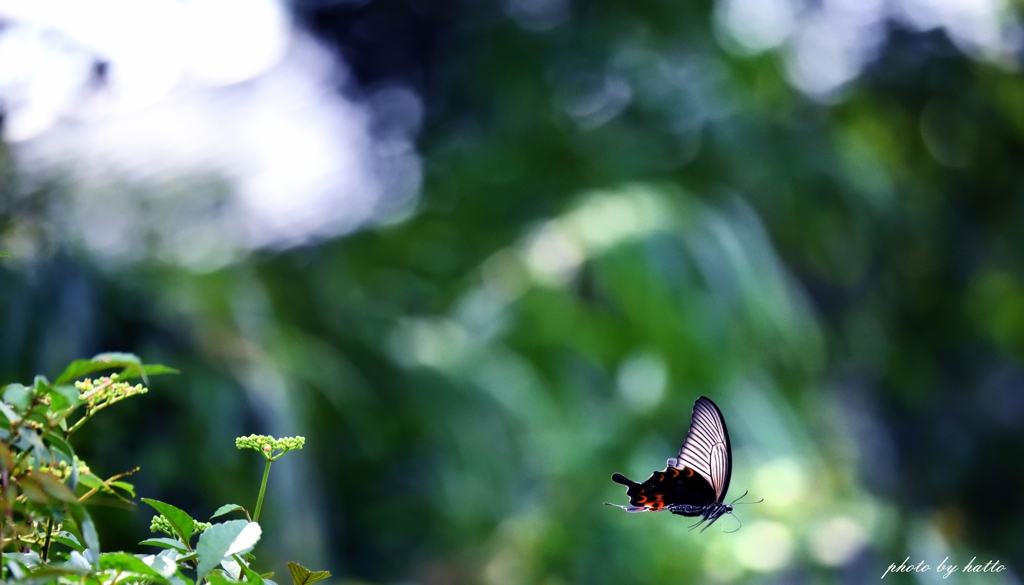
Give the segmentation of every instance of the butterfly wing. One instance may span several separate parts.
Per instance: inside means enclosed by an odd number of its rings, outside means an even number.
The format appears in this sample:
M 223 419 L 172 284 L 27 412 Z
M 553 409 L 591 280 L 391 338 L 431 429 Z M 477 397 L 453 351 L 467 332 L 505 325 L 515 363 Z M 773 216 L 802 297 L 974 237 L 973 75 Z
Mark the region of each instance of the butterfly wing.
M 670 467 L 663 471 L 655 471 L 644 483 L 637 483 L 618 473 L 613 475 L 612 480 L 627 487 L 627 494 L 630 499 L 630 506 L 618 506 L 630 512 L 659 511 L 673 508 L 678 505 L 689 506 L 697 509 L 712 504 L 716 497 L 710 484 L 691 469 L 679 469 Z
M 668 467 L 684 470 L 691 469 L 697 472 L 710 484 L 715 494 L 715 501 L 722 502 L 727 492 L 731 477 L 731 447 L 724 418 L 716 405 L 706 397 L 701 397 L 695 402 L 690 429 L 677 457 L 668 460 Z

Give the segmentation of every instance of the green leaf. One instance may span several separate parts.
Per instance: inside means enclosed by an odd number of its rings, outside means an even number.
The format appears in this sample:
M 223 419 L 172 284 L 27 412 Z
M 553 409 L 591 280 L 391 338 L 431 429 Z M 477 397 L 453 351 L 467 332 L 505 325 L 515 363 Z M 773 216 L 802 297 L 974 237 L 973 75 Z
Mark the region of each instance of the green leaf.
M 78 467 L 75 463 L 75 454 L 73 448 L 57 433 L 51 432 L 44 437 L 44 441 L 48 443 L 59 453 L 66 457 L 68 465 L 70 466 L 71 472 L 65 481 L 72 492 L 76 489 L 79 479 L 79 472 Z
M 138 357 L 131 354 L 100 354 L 89 360 L 74 360 L 56 380 L 55 385 L 67 384 L 93 373 L 107 370 L 125 368 L 138 368 L 142 365 Z M 124 359 L 114 360 L 110 356 L 124 356 Z
M 51 503 L 50 498 L 46 493 L 41 484 L 34 478 L 30 476 L 25 476 L 18 484 L 22 492 L 27 499 L 34 503 L 47 505 Z
M 66 564 L 57 566 L 51 565 L 41 565 L 28 572 L 23 578 L 26 583 L 55 583 L 59 577 L 72 576 L 85 576 L 90 572 L 88 568 L 79 567 Z
M 108 485 L 101 478 L 90 472 L 78 475 L 78 480 L 80 484 L 90 489 L 94 489 L 117 498 L 125 503 L 132 504 L 133 502 L 111 487 L 116 484 L 122 483 L 126 486 L 131 486 L 132 490 L 125 490 L 130 492 L 132 497 L 134 497 L 134 487 L 126 482 L 112 482 Z
M 133 498 L 136 496 L 133 484 L 123 481 L 116 481 L 110 482 L 110 486 L 119 488 L 123 490 L 129 494 Z
M 178 550 L 185 553 L 188 550 L 184 544 L 177 540 L 170 538 L 161 537 L 159 538 L 153 538 L 144 540 L 139 543 L 140 545 L 153 546 Z
M 217 509 L 210 519 L 226 514 L 232 511 L 239 510 L 245 510 L 242 506 L 235 504 L 225 504 Z
M 61 411 L 70 407 L 75 406 L 81 403 L 80 396 L 80 391 L 72 385 L 55 385 L 50 388 L 48 393 L 51 399 L 51 410 L 55 411 Z
M 142 498 L 143 502 L 151 506 L 168 519 L 183 541 L 187 543 L 190 539 L 193 533 L 195 523 L 194 519 L 185 512 L 176 507 L 169 504 L 146 498 Z
M 214 574 L 209 576 L 208 581 L 209 585 L 228 585 L 235 582 L 228 579 L 222 575 L 218 574 Z
M 80 552 L 84 551 L 85 549 L 74 535 L 66 531 L 62 531 L 59 533 L 52 536 L 52 541 L 62 544 Z
M 148 375 L 179 373 L 175 369 L 158 364 L 144 365 L 138 356 L 128 353 L 111 352 L 97 355 L 88 360 L 77 360 L 71 363 L 53 384 L 59 385 L 69 383 L 96 372 L 120 368 L 119 379 L 123 380 L 141 376 L 148 385 Z
M 325 579 L 330 577 L 329 571 L 320 571 L 312 572 L 297 563 L 289 562 L 287 564 L 293 580 L 293 585 L 308 585 Z
M 133 354 L 117 352 L 109 352 L 92 357 L 92 361 L 105 362 L 113 364 L 118 364 L 119 367 L 124 367 L 123 371 L 119 372 L 119 379 L 123 380 L 141 376 L 146 384 L 148 384 L 148 379 L 143 369 L 142 360 Z
M 86 487 L 93 489 L 103 489 L 104 485 L 102 480 L 94 474 L 90 473 L 81 474 L 79 482 Z
M 33 480 L 37 482 L 45 493 L 50 497 L 57 500 L 72 503 L 79 501 L 72 491 L 59 479 L 51 473 L 43 471 L 41 472 L 31 472 L 26 475 L 25 480 Z
M 69 464 L 73 463 L 74 457 L 74 450 L 60 435 L 54 432 L 51 432 L 44 436 L 44 441 L 48 443 L 60 453 L 66 457 Z
M 142 371 L 147 375 L 174 374 L 179 374 L 180 370 L 159 364 L 148 364 L 143 366 Z
M 5 386 L 3 394 L 3 401 L 22 411 L 26 410 L 29 406 L 31 400 L 32 392 L 24 386 L 20 384 L 15 383 Z
M 14 412 L 14 410 L 7 404 L 3 402 L 0 402 L 0 415 L 7 419 L 8 423 L 15 423 L 21 420 L 21 416 Z
M 261 529 L 257 523 L 241 520 L 233 520 L 215 524 L 201 534 L 196 549 L 197 556 L 199 561 L 196 578 L 198 582 L 224 560 L 234 554 L 244 554 L 253 548 L 261 536 Z
M 140 559 L 130 554 L 121 552 L 103 553 L 99 559 L 99 566 L 101 570 L 113 569 L 143 575 L 149 580 L 165 583 L 169 582 L 164 577 L 150 567 Z
M 249 583 L 253 583 L 255 585 L 264 585 L 263 577 L 240 562 L 239 562 L 243 573 L 245 577 L 245 581 Z
M 22 428 L 20 434 L 28 443 L 33 448 L 36 459 L 43 462 L 53 462 L 48 448 L 35 430 L 27 428 Z
M 67 505 L 72 517 L 77 525 L 85 545 L 94 559 L 98 559 L 100 552 L 100 547 L 98 535 L 94 524 L 88 513 L 82 505 L 73 503 Z
M 100 544 L 98 534 L 94 524 L 91 518 L 83 507 L 83 520 L 81 526 L 82 535 L 85 541 L 86 547 L 92 554 L 94 559 L 100 555 Z

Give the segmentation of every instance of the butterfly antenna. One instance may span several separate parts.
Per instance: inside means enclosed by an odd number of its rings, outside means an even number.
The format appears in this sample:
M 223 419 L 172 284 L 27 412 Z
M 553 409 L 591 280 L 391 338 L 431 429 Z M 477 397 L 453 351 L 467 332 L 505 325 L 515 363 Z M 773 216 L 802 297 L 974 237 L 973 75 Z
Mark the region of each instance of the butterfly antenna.
M 742 523 L 739 519 L 735 514 L 730 513 L 731 516 L 739 522 L 739 526 L 735 530 L 731 531 L 724 531 L 722 532 L 729 533 L 733 533 L 737 531 L 741 528 L 742 528 Z
M 739 499 L 740 500 L 748 494 L 748 491 L 745 491 L 744 494 L 732 502 L 731 501 L 730 506 L 735 505 L 738 503 L 743 504 L 754 504 L 761 503 L 764 501 L 762 497 L 762 499 L 755 502 L 739 502 Z

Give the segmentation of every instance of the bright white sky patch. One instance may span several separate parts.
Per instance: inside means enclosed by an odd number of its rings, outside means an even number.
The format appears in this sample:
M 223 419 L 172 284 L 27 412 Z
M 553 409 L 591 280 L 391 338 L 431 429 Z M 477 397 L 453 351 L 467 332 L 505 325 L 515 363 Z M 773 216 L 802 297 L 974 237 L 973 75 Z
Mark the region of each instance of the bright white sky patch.
M 419 122 L 390 127 L 386 137 L 371 132 L 373 118 L 385 114 L 417 121 L 423 112 L 417 95 L 402 87 L 387 87 L 381 94 L 404 99 L 370 99 L 367 105 L 350 102 L 338 92 L 347 72 L 328 50 L 294 28 L 278 0 L 0 0 L 0 16 L 8 25 L 0 31 L 0 104 L 4 113 L 4 140 L 10 143 L 25 184 L 59 175 L 67 177 L 68 200 L 62 210 L 66 231 L 91 250 L 112 258 L 130 259 L 149 254 L 198 269 L 213 269 L 256 247 L 286 247 L 345 233 L 370 222 L 391 219 L 408 212 L 419 188 L 422 165 L 412 145 Z M 106 76 L 95 76 L 96 63 L 105 63 Z
M 832 100 L 837 91 L 854 79 L 876 55 L 883 41 L 886 21 L 895 20 L 914 30 L 923 31 L 943 29 L 960 49 L 972 57 L 1003 61 L 1011 58 L 1020 47 L 1020 25 L 1014 17 L 1006 0 L 823 0 L 819 2 L 802 2 L 798 0 L 718 0 L 716 7 L 717 26 L 728 36 L 724 45 L 729 49 L 753 53 L 782 47 L 788 76 L 792 84 L 814 98 Z

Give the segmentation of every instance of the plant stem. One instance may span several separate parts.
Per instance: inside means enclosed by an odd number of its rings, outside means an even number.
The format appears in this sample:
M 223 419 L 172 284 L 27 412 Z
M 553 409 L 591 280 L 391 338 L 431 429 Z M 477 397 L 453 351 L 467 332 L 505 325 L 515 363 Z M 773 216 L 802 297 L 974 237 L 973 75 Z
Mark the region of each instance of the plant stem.
M 256 507 L 253 519 L 254 522 L 258 521 L 268 481 L 269 473 L 272 462 L 272 460 L 268 458 L 266 464 Z
M 94 415 L 98 410 L 94 408 L 87 408 L 85 414 L 65 432 L 65 438 L 69 437 Z
M 48 560 L 48 554 L 51 542 L 51 536 L 53 528 L 54 521 L 52 517 L 48 519 L 45 541 L 40 554 L 43 563 L 46 563 Z

